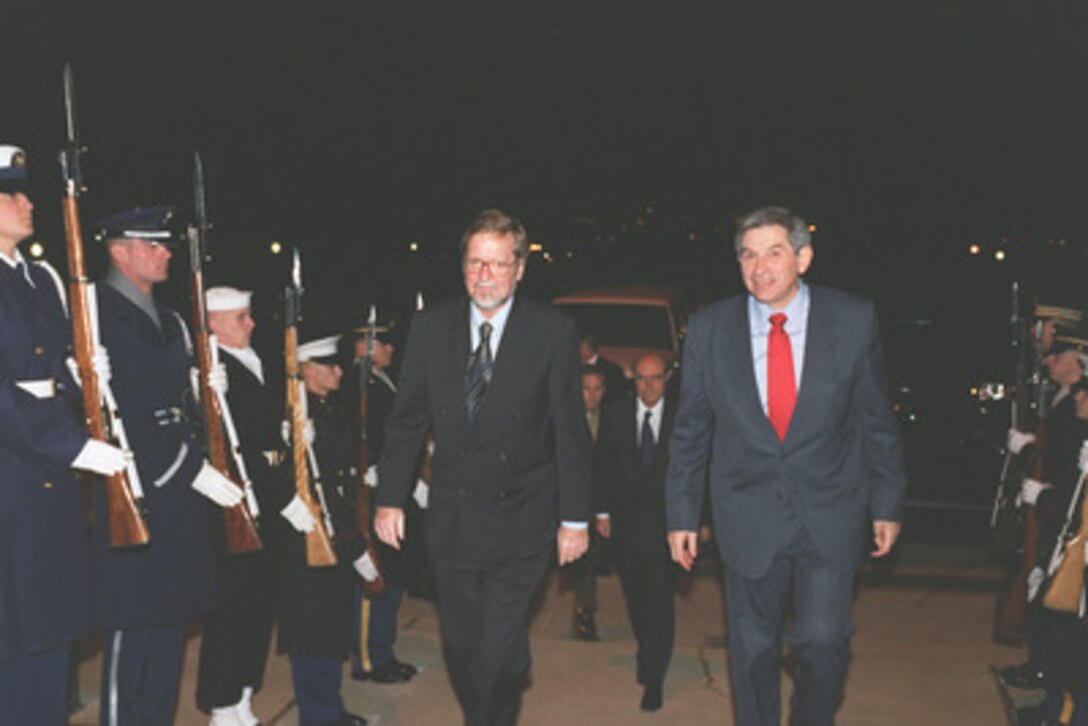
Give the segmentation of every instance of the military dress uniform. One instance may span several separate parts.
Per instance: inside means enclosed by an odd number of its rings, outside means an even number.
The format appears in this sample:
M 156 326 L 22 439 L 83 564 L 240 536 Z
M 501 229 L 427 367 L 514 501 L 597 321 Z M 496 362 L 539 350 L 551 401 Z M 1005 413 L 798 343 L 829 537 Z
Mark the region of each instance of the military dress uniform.
M 357 501 L 359 474 L 356 464 L 357 451 L 349 417 L 337 395 L 322 397 L 307 393 L 309 415 L 314 427 L 313 449 L 318 465 L 320 480 L 333 530 L 332 537 L 337 563 L 330 567 L 309 567 L 306 560 L 305 536 L 294 532 L 287 542 L 278 624 L 278 650 L 290 657 L 301 725 L 336 723 L 345 718 L 340 692 L 343 662 L 351 653 L 353 588 L 358 577 L 352 563 L 365 553 L 358 526 Z
M 27 266 L 18 253 L 14 261 L 0 255 L 0 573 L 0 718 L 11 723 L 63 723 L 65 718 L 65 686 L 68 645 L 93 627 L 94 616 L 82 497 L 71 464 L 89 437 L 75 414 L 79 392 L 64 363 L 69 353 L 70 330 L 54 279 L 38 265 Z M 35 699 L 44 710 L 21 711 L 20 703 Z
M 283 554 L 288 526 L 278 514 L 294 494 L 281 433 L 283 410 L 280 386 L 272 384 L 273 378 L 262 370 L 261 378 L 230 348 L 220 345 L 220 359 L 225 367 L 229 383 L 226 398 L 238 436 L 243 460 L 257 499 L 259 511 L 256 521 L 263 546 L 262 551 L 231 555 L 227 550 L 222 512 L 212 512 L 212 535 L 217 558 L 220 606 L 205 620 L 197 682 L 197 706 L 205 711 L 231 706 L 261 688 L 275 616 Z
M 142 547 L 115 549 L 109 547 L 105 497 L 101 490 L 96 491 L 92 538 L 101 624 L 106 633 L 103 663 L 101 718 L 102 724 L 169 724 L 173 722 L 187 622 L 216 608 L 217 596 L 208 503 L 191 487 L 204 463 L 197 425 L 199 418 L 192 392 L 190 340 L 180 316 L 153 299 L 158 324 L 134 300 L 139 290 L 113 268 L 97 289 L 101 340 L 111 359 L 113 391 L 126 429 L 143 489 L 150 543 Z

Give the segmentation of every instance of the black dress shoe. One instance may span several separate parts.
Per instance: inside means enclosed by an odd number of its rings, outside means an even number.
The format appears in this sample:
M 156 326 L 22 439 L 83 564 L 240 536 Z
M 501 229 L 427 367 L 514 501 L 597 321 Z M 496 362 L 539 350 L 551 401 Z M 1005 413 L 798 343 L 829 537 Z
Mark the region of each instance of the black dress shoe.
M 409 679 L 413 677 L 419 673 L 419 669 L 416 666 L 399 660 L 394 657 L 391 662 L 395 664 L 397 669 L 405 676 Z
M 393 658 L 380 667 L 371 671 L 363 673 L 363 678 L 360 679 L 374 682 L 380 684 L 390 684 L 403 683 L 409 681 L 415 673 L 408 673 L 400 668 L 401 664 Z M 355 677 L 356 672 L 353 672 L 353 677 Z
M 1018 666 L 1010 666 L 1000 669 L 999 674 L 1002 682 L 1007 686 L 1021 689 L 1036 690 L 1044 688 L 1044 672 L 1040 669 L 1030 667 L 1027 662 Z
M 592 642 L 601 640 L 598 635 L 592 611 L 580 609 L 575 611 L 573 627 L 573 635 L 575 639 Z
M 345 712 L 338 721 L 335 722 L 335 726 L 366 726 L 368 722 L 366 719 L 361 716 Z
M 641 711 L 655 711 L 660 709 L 663 704 L 663 693 L 662 686 L 646 685 L 640 704 Z

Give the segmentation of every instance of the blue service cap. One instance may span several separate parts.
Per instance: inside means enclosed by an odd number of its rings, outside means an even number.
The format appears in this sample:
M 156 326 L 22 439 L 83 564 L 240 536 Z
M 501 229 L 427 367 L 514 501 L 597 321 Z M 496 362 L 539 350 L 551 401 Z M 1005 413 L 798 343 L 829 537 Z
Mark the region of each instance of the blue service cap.
M 155 243 L 167 245 L 183 240 L 183 233 L 178 220 L 178 209 L 172 205 L 160 205 L 155 207 L 137 208 L 115 214 L 98 220 L 94 225 L 94 233 L 95 239 L 102 242 L 113 239 L 142 239 Z
M 26 168 L 27 160 L 25 151 L 17 146 L 4 144 L 0 144 L 0 193 L 12 193 L 25 190 L 29 176 Z

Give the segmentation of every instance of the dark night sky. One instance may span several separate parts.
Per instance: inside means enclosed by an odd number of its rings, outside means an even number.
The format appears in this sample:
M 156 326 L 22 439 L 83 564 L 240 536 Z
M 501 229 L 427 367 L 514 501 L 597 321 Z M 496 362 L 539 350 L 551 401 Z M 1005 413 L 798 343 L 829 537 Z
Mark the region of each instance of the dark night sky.
M 737 284 L 721 246 L 733 217 L 760 203 L 784 202 L 819 224 L 816 277 L 877 296 L 896 310 L 965 304 L 962 251 L 967 239 L 1062 238 L 1083 246 L 1087 29 L 1081 4 L 966 0 L 959 2 L 757 3 L 660 1 L 440 2 L 436 0 L 267 2 L 10 2 L 2 27 L 4 76 L 0 137 L 24 142 L 41 170 L 63 141 L 60 70 L 68 58 L 75 64 L 82 140 L 87 144 L 84 220 L 121 208 L 168 199 L 187 204 L 191 150 L 199 147 L 206 161 L 218 249 L 212 276 L 272 276 L 263 249 L 272 238 L 300 244 L 326 292 L 351 288 L 348 298 L 393 296 L 435 269 L 403 252 L 409 238 L 449 253 L 465 220 L 481 206 L 500 205 L 524 218 L 532 235 L 550 245 L 568 244 L 583 229 L 574 220 L 591 218 L 629 225 L 642 204 L 653 205 L 652 220 L 621 253 L 598 260 L 617 277 L 645 278 L 648 270 L 701 290 Z M 60 239 L 56 204 L 39 201 L 38 226 L 43 240 Z M 550 287 L 594 280 L 582 267 L 550 275 Z M 435 286 L 456 286 L 456 267 L 444 262 Z M 697 230 L 704 246 L 683 242 L 682 230 Z M 44 185 L 38 199 L 57 195 Z

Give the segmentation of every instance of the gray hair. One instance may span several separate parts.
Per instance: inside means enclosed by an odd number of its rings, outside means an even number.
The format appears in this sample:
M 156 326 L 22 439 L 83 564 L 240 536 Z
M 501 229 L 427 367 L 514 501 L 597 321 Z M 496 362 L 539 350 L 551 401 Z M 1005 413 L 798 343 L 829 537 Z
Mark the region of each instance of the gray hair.
M 788 209 L 780 206 L 766 206 L 755 210 L 747 214 L 738 225 L 734 240 L 736 253 L 740 254 L 741 248 L 741 241 L 745 233 L 752 229 L 767 226 L 781 226 L 787 231 L 791 247 L 795 253 L 800 251 L 803 247 L 811 245 L 811 236 L 808 225 L 805 220 Z
M 519 260 L 525 259 L 529 253 L 529 247 L 526 230 L 518 219 L 498 209 L 487 209 L 480 212 L 467 227 L 462 236 L 460 246 L 461 256 L 464 257 L 470 239 L 477 234 L 487 232 L 503 236 L 512 236 L 514 240 L 514 250 L 515 258 Z

